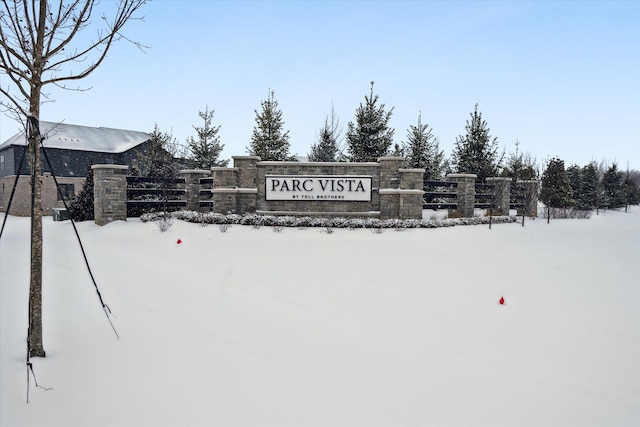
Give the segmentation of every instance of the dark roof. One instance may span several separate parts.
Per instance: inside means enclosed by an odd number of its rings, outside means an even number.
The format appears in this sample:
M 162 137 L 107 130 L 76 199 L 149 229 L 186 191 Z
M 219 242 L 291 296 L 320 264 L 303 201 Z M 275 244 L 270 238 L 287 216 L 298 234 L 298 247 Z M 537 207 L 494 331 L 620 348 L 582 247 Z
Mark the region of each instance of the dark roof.
M 40 121 L 40 131 L 45 137 L 43 144 L 45 148 L 52 148 L 87 151 L 94 152 L 121 153 L 129 150 L 147 141 L 151 138 L 149 134 L 144 132 L 116 129 L 111 128 L 82 126 L 63 123 Z M 27 144 L 25 133 L 21 131 L 0 145 L 0 150 L 12 145 L 18 145 L 23 146 Z

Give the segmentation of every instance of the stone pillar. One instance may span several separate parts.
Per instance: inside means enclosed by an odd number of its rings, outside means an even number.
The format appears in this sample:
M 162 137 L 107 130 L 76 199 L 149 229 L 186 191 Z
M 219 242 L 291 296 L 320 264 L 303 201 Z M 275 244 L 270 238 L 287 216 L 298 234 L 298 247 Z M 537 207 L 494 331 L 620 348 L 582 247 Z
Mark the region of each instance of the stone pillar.
M 400 182 L 399 170 L 404 163 L 405 159 L 402 157 L 382 157 L 377 160 L 380 166 L 380 189 L 395 189 L 399 188 Z
M 380 208 L 380 219 L 383 220 L 390 219 L 399 218 L 400 194 L 399 195 L 400 189 L 385 189 L 383 188 L 379 190 Z
M 478 175 L 472 174 L 456 174 L 447 174 L 447 181 L 457 183 L 457 209 L 454 211 L 450 210 L 450 216 L 473 217 L 474 213 L 475 195 L 475 181 Z
M 424 184 L 424 169 L 399 169 L 400 181 L 400 194 L 398 214 L 399 219 L 422 219 Z
M 213 188 L 237 188 L 237 177 L 239 169 L 238 168 L 220 167 L 211 167 L 211 174 L 213 178 Z
M 399 217 L 400 196 L 398 190 L 400 186 L 400 180 L 399 169 L 404 162 L 404 158 L 400 157 L 382 157 L 378 159 L 380 179 L 379 189 L 380 219 L 390 219 Z
M 511 178 L 501 177 L 487 177 L 487 184 L 491 184 L 494 185 L 493 193 L 493 207 L 498 215 L 508 215 L 510 207 L 510 198 Z
M 206 170 L 179 170 L 180 177 L 185 179 L 187 204 L 185 209 L 193 211 L 200 211 L 200 178 L 205 178 L 210 176 L 210 172 Z
M 252 213 L 256 212 L 258 191 L 257 186 L 257 163 L 261 160 L 259 156 L 233 156 L 234 165 L 238 170 L 237 174 L 236 207 L 236 212 L 240 214 Z
M 532 217 L 537 217 L 538 195 L 538 180 L 518 180 L 517 184 L 524 187 L 524 194 L 523 207 L 525 215 Z M 519 211 L 518 214 L 522 214 L 522 210 Z
M 227 214 L 237 212 L 237 180 L 238 168 L 218 167 L 212 167 L 211 171 L 213 179 L 212 190 L 211 188 L 212 195 L 213 211 L 217 213 Z
M 232 156 L 234 167 L 238 169 L 237 182 L 237 187 L 242 188 L 257 188 L 257 168 L 256 164 L 261 160 L 259 156 Z
M 126 177 L 129 166 L 121 165 L 105 164 L 107 165 L 93 165 L 92 168 L 94 175 L 94 220 L 97 225 L 104 225 L 114 221 L 121 220 L 126 221 L 127 215 L 127 184 Z

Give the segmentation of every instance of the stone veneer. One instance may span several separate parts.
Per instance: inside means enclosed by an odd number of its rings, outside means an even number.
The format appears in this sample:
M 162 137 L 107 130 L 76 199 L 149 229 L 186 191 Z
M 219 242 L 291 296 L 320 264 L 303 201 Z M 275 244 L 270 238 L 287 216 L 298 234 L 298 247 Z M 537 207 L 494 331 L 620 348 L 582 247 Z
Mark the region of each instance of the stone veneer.
M 17 216 L 31 216 L 31 175 L 21 175 L 16 184 L 16 175 L 0 178 L 0 212 L 6 212 L 14 184 L 17 186 L 14 195 L 9 214 Z M 42 186 L 42 203 L 43 215 L 52 215 L 53 208 L 64 208 L 63 202 L 59 199 L 57 189 L 52 175 L 46 172 L 41 176 Z M 72 184 L 74 189 L 74 195 L 77 195 L 82 189 L 85 181 L 85 177 L 56 177 L 58 184 Z M 71 200 L 66 200 L 68 204 Z
M 524 193 L 523 208 L 519 209 L 518 214 L 523 214 L 530 217 L 537 217 L 538 203 L 538 186 L 539 184 L 537 180 L 518 180 L 517 184 L 524 187 Z
M 213 204 L 213 211 L 221 213 L 254 213 L 280 215 L 345 216 L 414 219 L 422 219 L 422 180 L 424 169 L 401 169 L 404 159 L 399 157 L 384 157 L 375 162 L 350 163 L 342 162 L 294 162 L 262 161 L 256 156 L 233 156 L 234 165 L 230 168 L 216 167 L 211 169 L 213 180 L 212 196 Z M 371 176 L 371 200 L 367 201 L 286 200 L 266 200 L 265 178 L 270 175 L 307 176 L 317 175 L 326 176 Z
M 126 179 L 128 166 L 122 165 L 93 165 L 92 168 L 94 175 L 94 220 L 96 225 L 104 225 L 113 221 L 120 220 L 126 221 L 127 215 L 127 183 Z
M 475 193 L 475 181 L 478 175 L 472 174 L 464 174 L 456 173 L 447 175 L 447 181 L 457 183 L 456 191 L 457 191 L 457 210 L 450 210 L 450 216 L 473 217 L 474 215 Z
M 200 180 L 202 178 L 207 178 L 211 176 L 211 171 L 197 169 L 193 170 L 180 170 L 180 177 L 185 179 L 185 187 L 186 191 L 185 195 L 187 203 L 185 209 L 195 211 L 200 210 L 200 191 L 201 187 Z
M 505 177 L 488 177 L 486 180 L 488 184 L 494 185 L 493 193 L 493 208 L 498 215 L 508 215 L 510 208 L 510 198 L 511 178 Z
M 292 162 L 262 161 L 256 156 L 234 156 L 234 167 L 213 167 L 209 170 L 184 170 L 179 172 L 186 182 L 187 210 L 201 211 L 200 201 L 203 195 L 213 203 L 208 210 L 218 213 L 285 215 L 360 217 L 371 217 L 383 219 L 421 219 L 423 210 L 423 169 L 406 169 L 401 167 L 405 159 L 398 157 L 382 157 L 376 162 L 351 163 L 347 162 Z M 332 200 L 266 200 L 266 177 L 271 175 L 303 176 L 371 176 L 371 198 L 366 201 Z M 94 165 L 94 187 L 95 223 L 101 225 L 116 220 L 126 220 L 126 178 L 127 166 L 117 165 Z M 450 211 L 450 216 L 473 217 L 474 211 L 476 174 L 448 174 L 447 181 L 457 183 L 457 209 Z M 508 215 L 509 209 L 511 180 L 507 178 L 488 178 L 487 182 L 494 185 L 494 207 L 500 215 Z M 525 215 L 536 216 L 538 181 L 518 181 L 525 189 Z M 209 179 L 201 182 L 201 178 Z

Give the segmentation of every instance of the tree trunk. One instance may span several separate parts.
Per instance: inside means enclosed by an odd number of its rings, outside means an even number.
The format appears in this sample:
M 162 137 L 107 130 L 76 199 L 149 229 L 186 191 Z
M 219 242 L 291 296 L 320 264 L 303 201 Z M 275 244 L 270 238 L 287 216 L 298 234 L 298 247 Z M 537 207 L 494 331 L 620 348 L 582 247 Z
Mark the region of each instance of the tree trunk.
M 37 116 L 34 117 L 37 133 L 33 131 L 33 126 L 29 126 L 30 134 L 28 139 L 30 156 L 32 195 L 31 228 L 31 254 L 30 277 L 29 310 L 29 345 L 31 357 L 45 357 L 46 353 L 43 347 L 42 330 L 42 205 L 41 201 L 42 185 L 40 151 L 40 141 L 39 126 Z
M 45 357 L 46 353 L 43 346 L 42 327 L 42 218 L 42 182 L 40 153 L 41 137 L 39 128 L 40 102 L 42 83 L 41 71 L 44 67 L 42 54 L 44 47 L 44 38 L 46 26 L 47 1 L 40 0 L 37 31 L 34 49 L 34 60 L 29 103 L 30 105 L 29 129 L 28 140 L 30 152 L 32 179 L 31 244 L 31 261 L 29 307 L 29 348 L 31 357 Z

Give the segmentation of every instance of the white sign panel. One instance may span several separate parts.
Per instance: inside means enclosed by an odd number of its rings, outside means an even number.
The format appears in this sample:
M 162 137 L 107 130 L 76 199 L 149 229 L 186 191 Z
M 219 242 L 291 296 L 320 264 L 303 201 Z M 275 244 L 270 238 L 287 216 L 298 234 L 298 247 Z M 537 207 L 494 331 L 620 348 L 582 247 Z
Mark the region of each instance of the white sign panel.
M 339 176 L 333 175 L 325 176 L 301 175 L 297 176 L 287 175 L 267 175 L 265 179 L 266 201 L 284 200 L 307 201 L 371 201 L 372 180 L 371 176 L 357 176 L 351 175 Z

